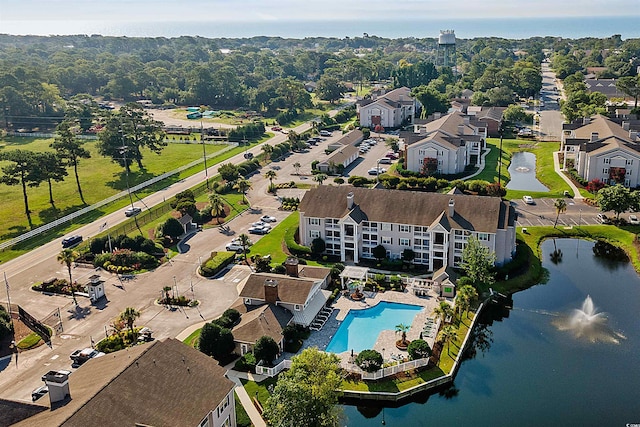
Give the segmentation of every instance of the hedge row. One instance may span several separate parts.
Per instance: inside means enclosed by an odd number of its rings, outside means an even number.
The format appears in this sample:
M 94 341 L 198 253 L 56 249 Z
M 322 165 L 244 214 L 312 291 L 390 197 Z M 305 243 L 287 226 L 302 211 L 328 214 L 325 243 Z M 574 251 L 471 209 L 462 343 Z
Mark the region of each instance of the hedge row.
M 255 159 L 251 160 L 245 161 L 237 165 L 237 169 L 239 174 L 245 177 L 249 175 L 260 168 L 260 164 L 258 160 Z
M 214 276 L 227 266 L 229 264 L 235 260 L 236 253 L 227 251 L 222 251 L 218 252 L 213 252 L 210 258 L 205 261 L 200 267 L 200 273 L 205 277 L 210 277 Z
M 295 235 L 298 229 L 298 226 L 292 226 L 286 231 L 285 236 L 285 243 L 289 251 L 294 255 L 298 256 L 311 255 L 311 248 L 298 244 L 295 240 Z

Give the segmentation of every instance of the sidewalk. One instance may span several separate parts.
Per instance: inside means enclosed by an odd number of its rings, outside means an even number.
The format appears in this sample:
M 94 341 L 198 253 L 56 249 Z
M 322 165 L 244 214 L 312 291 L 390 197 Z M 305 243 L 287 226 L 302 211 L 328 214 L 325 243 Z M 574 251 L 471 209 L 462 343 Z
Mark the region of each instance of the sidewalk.
M 579 190 L 571 180 L 562 172 L 559 161 L 559 156 L 560 152 L 553 152 L 554 165 L 554 169 L 557 174 L 569 185 L 574 193 L 574 200 L 583 200 L 584 198 L 579 191 Z
M 266 422 L 262 418 L 259 412 L 253 403 L 253 401 L 244 388 L 240 380 L 243 373 L 237 372 L 233 370 L 228 370 L 226 374 L 227 378 L 228 378 L 237 384 L 235 390 L 240 401 L 255 427 L 266 427 Z M 254 376 L 251 380 L 262 381 L 256 377 L 263 377 L 261 376 Z

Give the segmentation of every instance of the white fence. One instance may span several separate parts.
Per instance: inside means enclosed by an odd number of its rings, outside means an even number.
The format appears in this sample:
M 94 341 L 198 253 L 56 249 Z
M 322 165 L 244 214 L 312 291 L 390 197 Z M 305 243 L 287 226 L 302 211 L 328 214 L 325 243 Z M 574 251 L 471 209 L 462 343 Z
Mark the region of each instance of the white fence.
M 0 243 L 0 250 L 6 249 L 12 246 L 55 228 L 63 224 L 73 221 L 74 219 L 100 208 L 128 195 L 128 191 L 123 191 L 90 206 L 84 208 L 51 222 L 11 239 L 4 242 Z M 156 177 L 130 188 L 131 193 L 152 185 L 169 177 L 204 162 L 200 159 L 193 161 L 188 164 Z M 227 146 L 222 150 L 207 156 L 207 158 L 217 156 L 234 148 L 237 144 Z
M 267 367 L 259 365 L 256 365 L 256 374 L 265 375 L 269 377 L 273 377 L 275 376 L 285 369 L 289 369 L 291 366 L 291 360 L 285 359 L 274 367 Z
M 356 373 L 361 375 L 363 380 L 377 380 L 403 372 L 422 367 L 427 366 L 429 362 L 429 358 L 423 358 L 410 361 L 391 366 L 385 367 L 377 371 L 369 373 L 361 370 L 357 365 L 349 364 L 343 364 L 342 368 L 348 371 Z

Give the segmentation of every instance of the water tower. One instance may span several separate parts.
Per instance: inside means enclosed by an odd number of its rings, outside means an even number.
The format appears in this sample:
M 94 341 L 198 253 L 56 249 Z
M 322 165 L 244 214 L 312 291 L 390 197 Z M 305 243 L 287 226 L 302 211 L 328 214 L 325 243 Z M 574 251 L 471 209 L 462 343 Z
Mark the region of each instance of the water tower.
M 436 66 L 451 67 L 455 73 L 456 67 L 456 38 L 454 30 L 441 30 L 438 40 Z

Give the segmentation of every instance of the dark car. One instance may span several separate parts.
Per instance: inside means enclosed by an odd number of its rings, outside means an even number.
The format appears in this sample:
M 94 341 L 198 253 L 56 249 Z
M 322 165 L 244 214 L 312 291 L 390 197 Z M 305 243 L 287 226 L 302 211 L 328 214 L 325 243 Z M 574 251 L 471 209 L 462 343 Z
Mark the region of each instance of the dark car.
M 62 243 L 62 247 L 65 248 L 70 248 L 75 246 L 82 242 L 83 240 L 82 236 L 78 235 L 74 235 L 63 239 Z
M 131 207 L 130 207 L 125 210 L 125 216 L 128 217 L 132 217 L 138 215 L 143 210 L 139 207 L 135 206 Z
M 48 387 L 49 386 L 43 385 L 34 390 L 31 395 L 32 399 L 32 401 L 36 401 L 37 400 L 49 392 Z

